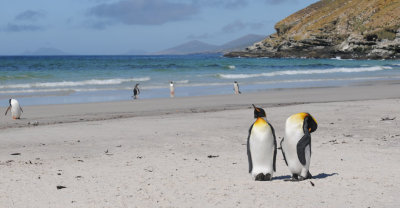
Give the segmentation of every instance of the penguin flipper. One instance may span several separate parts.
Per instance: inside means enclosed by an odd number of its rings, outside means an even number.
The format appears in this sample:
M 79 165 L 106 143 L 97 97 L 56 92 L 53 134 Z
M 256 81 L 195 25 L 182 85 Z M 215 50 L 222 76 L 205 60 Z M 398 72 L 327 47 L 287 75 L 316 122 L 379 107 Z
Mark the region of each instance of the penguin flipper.
M 5 114 L 6 116 L 8 112 L 11 108 L 11 105 L 6 109 Z
M 251 127 L 249 129 L 249 133 L 247 141 L 247 153 L 248 157 L 249 169 L 249 173 L 251 173 L 253 168 L 251 154 L 250 148 L 250 144 L 249 142 L 251 133 L 253 126 L 252 124 Z
M 282 145 L 282 144 L 284 140 L 284 139 L 283 137 L 280 143 L 281 149 L 281 150 L 284 160 L 287 166 L 288 166 L 288 165 L 285 155 Z
M 274 140 L 274 149 L 273 164 L 273 169 L 275 173 L 276 171 L 276 161 L 277 149 L 277 145 L 275 133 L 274 129 L 271 124 L 268 123 L 268 124 L 270 127 L 271 128 Z
M 297 152 L 298 158 L 302 165 L 306 165 L 306 158 L 305 156 L 306 146 L 311 144 L 311 135 L 308 133 L 306 133 L 299 141 L 297 144 Z

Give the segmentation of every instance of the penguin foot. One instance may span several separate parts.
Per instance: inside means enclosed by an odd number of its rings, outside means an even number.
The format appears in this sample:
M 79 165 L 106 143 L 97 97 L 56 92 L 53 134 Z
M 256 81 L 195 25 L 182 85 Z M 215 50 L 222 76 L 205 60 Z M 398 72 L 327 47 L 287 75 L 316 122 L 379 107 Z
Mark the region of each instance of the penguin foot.
M 296 174 L 293 174 L 291 178 L 289 179 L 284 179 L 284 181 L 288 181 L 295 182 L 301 181 L 299 179 L 299 176 Z
M 256 181 L 271 181 L 272 177 L 271 174 L 268 173 L 264 175 L 263 173 L 259 173 L 255 178 Z
M 298 181 L 302 181 L 307 179 L 307 178 L 300 176 L 298 177 Z
M 255 178 L 256 181 L 264 181 L 264 177 L 265 177 L 263 173 L 259 173 Z

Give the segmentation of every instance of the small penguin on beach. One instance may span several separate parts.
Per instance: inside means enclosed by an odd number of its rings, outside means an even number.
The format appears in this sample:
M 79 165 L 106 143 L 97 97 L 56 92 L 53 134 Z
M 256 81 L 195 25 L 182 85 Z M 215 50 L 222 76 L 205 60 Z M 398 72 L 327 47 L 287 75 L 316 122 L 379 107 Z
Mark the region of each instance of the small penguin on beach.
M 22 115 L 23 110 L 19 103 L 16 99 L 9 99 L 9 106 L 6 111 L 5 114 L 6 116 L 9 110 L 11 111 L 12 118 L 15 119 L 20 119 L 21 113 Z
M 175 95 L 175 89 L 173 81 L 170 81 L 170 96 L 172 99 Z
M 277 146 L 275 134 L 274 129 L 270 123 L 264 119 L 266 115 L 265 111 L 261 108 L 257 108 L 253 103 L 254 111 L 254 117 L 257 120 L 250 126 L 247 142 L 247 151 L 249 167 L 249 172 L 256 181 L 268 181 L 272 180 L 273 172 L 277 171 L 276 170 L 276 162 Z
M 239 89 L 239 85 L 237 81 L 234 81 L 234 93 L 237 94 L 241 94 L 240 90 Z
M 301 181 L 307 179 L 311 179 L 312 175 L 310 174 L 309 170 L 311 155 L 311 133 L 315 131 L 318 126 L 316 120 L 308 113 L 298 113 L 291 116 L 286 120 L 285 132 L 285 136 L 280 143 L 283 157 L 289 169 L 292 174 L 292 178 L 286 181 Z
M 139 86 L 138 88 L 139 83 L 137 83 L 134 88 L 133 91 L 133 99 L 137 99 L 139 94 L 140 94 Z

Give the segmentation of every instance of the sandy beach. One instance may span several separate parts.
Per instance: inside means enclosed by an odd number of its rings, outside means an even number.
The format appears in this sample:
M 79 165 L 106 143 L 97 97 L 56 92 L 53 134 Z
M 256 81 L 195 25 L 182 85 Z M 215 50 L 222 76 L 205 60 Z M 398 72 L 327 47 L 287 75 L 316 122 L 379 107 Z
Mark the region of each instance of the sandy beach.
M 228 95 L 139 100 L 119 102 L 57 105 L 26 106 L 20 120 L 12 120 L 10 116 L 0 116 L 0 207 L 366 207 L 398 207 L 400 186 L 397 174 L 400 170 L 400 81 L 386 81 L 366 83 L 362 85 L 326 88 L 282 89 L 239 95 Z M 284 124 L 287 117 L 297 112 L 310 112 L 320 125 L 312 135 L 312 154 L 310 172 L 314 175 L 313 179 L 300 182 L 284 182 L 291 175 L 284 162 L 280 150 L 277 157 L 277 168 L 272 182 L 254 182 L 247 171 L 246 141 L 249 127 L 254 121 L 252 103 L 265 109 L 269 121 L 275 128 L 278 144 L 284 134 Z

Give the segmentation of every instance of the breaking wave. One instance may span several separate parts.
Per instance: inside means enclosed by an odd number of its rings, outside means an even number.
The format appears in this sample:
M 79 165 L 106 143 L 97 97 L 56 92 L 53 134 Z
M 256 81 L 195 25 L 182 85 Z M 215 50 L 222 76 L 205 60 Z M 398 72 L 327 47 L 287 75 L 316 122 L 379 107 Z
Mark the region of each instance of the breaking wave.
M 97 79 L 78 81 L 72 81 L 50 82 L 42 82 L 23 84 L 16 84 L 6 85 L 0 86 L 0 89 L 21 88 L 41 88 L 62 87 L 73 87 L 80 86 L 101 85 L 115 85 L 120 84 L 126 82 L 140 82 L 149 81 L 151 77 L 143 77 L 139 78 L 119 79 L 107 79 L 103 80 Z
M 224 79 L 241 79 L 259 77 L 269 77 L 285 75 L 298 75 L 315 74 L 319 74 L 340 73 L 349 73 L 366 72 L 379 71 L 388 69 L 392 69 L 392 67 L 386 66 L 376 66 L 372 67 L 352 68 L 341 68 L 313 70 L 294 70 L 278 71 L 265 73 L 251 74 L 218 74 L 217 76 Z

